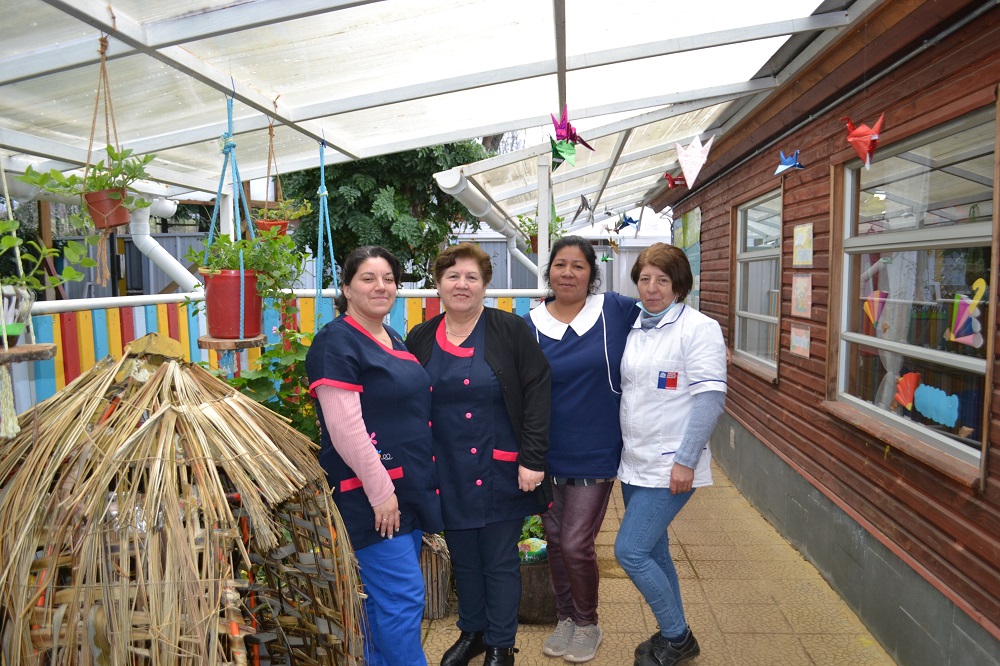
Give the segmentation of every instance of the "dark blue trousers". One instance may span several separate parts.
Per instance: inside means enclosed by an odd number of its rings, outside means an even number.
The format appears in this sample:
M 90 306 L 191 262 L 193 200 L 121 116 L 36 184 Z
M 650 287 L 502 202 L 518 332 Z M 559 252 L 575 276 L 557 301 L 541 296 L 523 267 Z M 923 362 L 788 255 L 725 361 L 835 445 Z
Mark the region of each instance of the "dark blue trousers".
M 514 647 L 518 623 L 517 618 L 521 592 L 519 560 L 517 547 L 523 519 L 517 519 L 489 524 L 481 528 L 462 530 L 445 530 L 445 538 L 450 552 L 452 568 L 456 579 L 459 617 L 457 625 L 460 630 L 468 632 L 485 631 L 484 640 L 489 647 Z

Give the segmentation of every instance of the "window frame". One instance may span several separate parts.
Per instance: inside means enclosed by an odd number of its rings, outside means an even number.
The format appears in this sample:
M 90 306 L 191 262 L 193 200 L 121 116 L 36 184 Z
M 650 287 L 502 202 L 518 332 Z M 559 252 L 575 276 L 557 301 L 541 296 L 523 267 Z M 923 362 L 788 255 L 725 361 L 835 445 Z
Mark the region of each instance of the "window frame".
M 845 329 L 851 324 L 852 273 L 849 269 L 851 257 L 874 252 L 928 251 L 977 245 L 991 248 L 991 276 L 996 283 L 1000 235 L 997 231 L 999 189 L 995 181 L 992 194 L 993 215 L 990 221 L 935 228 L 931 227 L 893 232 L 883 239 L 852 235 L 857 223 L 862 163 L 855 157 L 846 156 L 839 163 L 831 161 L 833 207 L 831 214 L 833 225 L 840 225 L 840 233 L 832 235 L 836 246 L 831 248 L 831 271 L 839 271 L 839 279 L 831 277 L 831 288 L 835 285 L 838 293 L 831 293 L 831 321 L 826 410 L 838 417 L 960 481 L 985 488 L 991 420 L 991 398 L 993 390 L 993 347 L 996 334 L 996 290 L 991 284 L 988 295 L 990 317 L 983 331 L 987 347 L 986 359 L 978 359 L 879 338 Z M 932 362 L 983 376 L 984 390 L 980 450 L 965 446 L 924 426 L 876 407 L 847 392 L 851 344 L 923 357 Z M 949 119 L 929 128 L 917 128 L 893 142 L 891 148 L 882 145 L 883 158 L 931 143 L 942 136 L 973 127 L 992 117 L 994 124 L 994 170 L 997 170 L 1000 116 L 995 103 Z
M 768 185 L 751 193 L 748 199 L 731 207 L 733 262 L 731 293 L 733 294 L 731 315 L 733 324 L 730 341 L 733 363 L 777 385 L 778 379 L 778 369 L 781 347 L 781 325 L 783 262 L 782 251 L 784 228 L 784 194 L 782 186 Z M 772 289 L 777 299 L 776 316 L 764 315 L 741 309 L 742 268 L 748 264 L 775 260 L 777 266 L 776 283 Z M 777 246 L 771 248 L 746 252 L 746 212 L 763 202 L 778 200 L 780 215 Z M 739 348 L 739 341 L 746 320 L 774 325 L 774 361 Z

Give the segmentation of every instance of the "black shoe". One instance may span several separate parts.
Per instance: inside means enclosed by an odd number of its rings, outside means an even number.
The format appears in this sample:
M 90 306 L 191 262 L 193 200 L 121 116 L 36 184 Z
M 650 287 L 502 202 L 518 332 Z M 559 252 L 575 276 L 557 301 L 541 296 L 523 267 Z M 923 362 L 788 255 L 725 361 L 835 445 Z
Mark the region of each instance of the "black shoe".
M 518 648 L 512 647 L 504 648 L 486 647 L 486 658 L 483 666 L 514 666 L 515 662 L 514 658 L 514 654 L 518 652 Z
M 695 657 L 700 654 L 700 648 L 692 632 L 688 629 L 685 639 L 679 644 L 670 643 L 660 634 L 655 635 L 651 640 L 651 652 L 636 657 L 635 666 L 675 666 Z
M 639 644 L 635 649 L 634 655 L 637 660 L 644 655 L 649 654 L 652 650 L 652 646 L 657 637 L 658 636 L 662 636 L 658 630 L 657 632 L 652 635 L 651 638 Z
M 483 653 L 487 650 L 484 640 L 484 632 L 467 632 L 463 631 L 458 639 L 444 654 L 441 661 L 441 666 L 467 666 L 470 660 L 474 657 Z

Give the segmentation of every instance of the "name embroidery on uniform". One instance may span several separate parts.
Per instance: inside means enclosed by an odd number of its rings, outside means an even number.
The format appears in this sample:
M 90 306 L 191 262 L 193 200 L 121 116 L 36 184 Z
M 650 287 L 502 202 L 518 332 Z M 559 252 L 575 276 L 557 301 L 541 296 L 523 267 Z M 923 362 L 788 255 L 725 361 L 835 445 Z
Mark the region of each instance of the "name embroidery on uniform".
M 657 389 L 673 390 L 677 390 L 678 372 L 661 371 L 658 374 Z

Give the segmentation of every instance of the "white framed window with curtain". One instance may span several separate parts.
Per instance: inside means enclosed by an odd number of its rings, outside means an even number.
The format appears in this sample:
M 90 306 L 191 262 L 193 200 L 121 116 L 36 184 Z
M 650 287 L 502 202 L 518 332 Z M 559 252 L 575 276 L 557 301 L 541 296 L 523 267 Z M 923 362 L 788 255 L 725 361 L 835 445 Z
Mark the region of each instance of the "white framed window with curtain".
M 994 333 L 989 301 L 991 282 L 995 133 L 995 111 L 991 108 L 968 115 L 882 149 L 868 171 L 857 159 L 845 165 L 844 188 L 843 293 L 837 397 L 923 443 L 972 464 L 979 464 L 984 430 L 990 428 L 984 410 L 986 399 L 987 341 Z
M 738 207 L 736 245 L 734 359 L 747 359 L 761 366 L 767 375 L 776 377 L 779 342 L 782 212 L 782 196 L 779 188 Z

